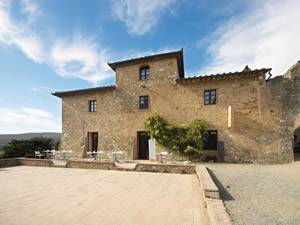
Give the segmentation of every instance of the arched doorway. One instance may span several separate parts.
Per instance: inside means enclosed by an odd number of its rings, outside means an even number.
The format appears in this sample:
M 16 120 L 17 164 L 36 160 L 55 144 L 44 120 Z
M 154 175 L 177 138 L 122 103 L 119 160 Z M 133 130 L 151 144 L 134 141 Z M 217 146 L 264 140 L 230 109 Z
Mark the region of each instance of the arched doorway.
M 293 146 L 294 156 L 295 160 L 300 160 L 300 127 L 299 127 L 295 129 L 293 135 L 294 135 L 293 142 Z

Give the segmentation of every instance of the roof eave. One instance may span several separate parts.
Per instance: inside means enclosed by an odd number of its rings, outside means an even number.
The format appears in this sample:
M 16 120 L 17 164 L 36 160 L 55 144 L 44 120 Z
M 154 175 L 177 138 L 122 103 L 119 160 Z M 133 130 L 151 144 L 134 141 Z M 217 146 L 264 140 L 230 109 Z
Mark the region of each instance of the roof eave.
M 59 92 L 51 92 L 51 95 L 61 98 L 62 97 Z
M 116 86 L 103 86 L 105 87 L 90 88 L 84 89 L 80 89 L 67 91 L 63 91 L 59 92 L 61 91 L 52 92 L 51 94 L 54 96 L 62 98 L 62 97 L 75 94 L 79 94 L 89 92 L 98 91 L 102 91 L 115 90 L 116 88 Z
M 179 69 L 180 77 L 184 77 L 183 57 L 183 49 L 178 50 L 180 51 L 176 51 L 163 53 L 152 55 L 147 56 L 143 57 L 135 58 L 121 61 L 113 62 L 112 63 L 108 62 L 107 65 L 114 71 L 116 71 L 116 68 L 119 66 L 126 65 L 126 64 L 145 60 L 149 60 L 153 59 L 157 57 L 168 57 L 177 56 L 177 58 L 180 62 L 181 66 L 180 64 L 180 71 Z M 178 58 L 179 55 L 179 60 Z

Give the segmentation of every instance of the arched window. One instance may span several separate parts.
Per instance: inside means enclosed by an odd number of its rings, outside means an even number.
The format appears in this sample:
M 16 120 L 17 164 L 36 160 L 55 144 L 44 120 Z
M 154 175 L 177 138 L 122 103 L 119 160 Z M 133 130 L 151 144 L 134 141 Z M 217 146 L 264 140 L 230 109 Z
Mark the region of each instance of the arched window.
M 150 67 L 148 66 L 144 66 L 140 68 L 140 80 L 145 80 L 149 79 L 150 75 Z

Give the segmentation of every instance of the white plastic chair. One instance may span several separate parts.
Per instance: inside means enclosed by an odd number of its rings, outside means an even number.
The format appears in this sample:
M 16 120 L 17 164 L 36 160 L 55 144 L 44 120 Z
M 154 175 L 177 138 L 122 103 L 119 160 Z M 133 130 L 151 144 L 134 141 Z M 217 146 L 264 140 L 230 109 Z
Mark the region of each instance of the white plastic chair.
M 93 155 L 91 151 L 88 151 L 87 154 L 87 158 L 93 158 Z
M 44 155 L 40 153 L 42 152 L 38 151 L 34 151 L 35 157 L 36 158 L 42 158 Z
M 160 162 L 163 163 L 163 159 L 165 156 L 165 159 L 168 155 L 168 152 L 167 153 L 166 151 L 162 152 L 156 154 L 160 156 Z

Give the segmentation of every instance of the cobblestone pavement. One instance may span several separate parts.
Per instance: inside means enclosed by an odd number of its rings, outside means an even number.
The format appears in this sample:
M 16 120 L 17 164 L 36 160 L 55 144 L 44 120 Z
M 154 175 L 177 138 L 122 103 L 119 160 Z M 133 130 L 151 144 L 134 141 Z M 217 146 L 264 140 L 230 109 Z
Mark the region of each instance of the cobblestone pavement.
M 130 172 L 98 170 L 94 169 L 84 169 L 33 167 L 20 166 L 0 169 L 0 224 L 11 225 L 100 225 L 152 225 L 156 224 L 175 225 L 198 225 L 207 224 L 207 218 L 205 213 L 201 190 L 195 175 L 166 174 L 158 173 Z
M 233 224 L 244 225 L 300 225 L 300 160 L 294 163 L 281 165 L 264 165 L 230 164 L 208 164 L 206 165 L 214 174 L 219 187 L 221 187 L 221 194 L 225 201 L 225 205 L 233 220 Z

